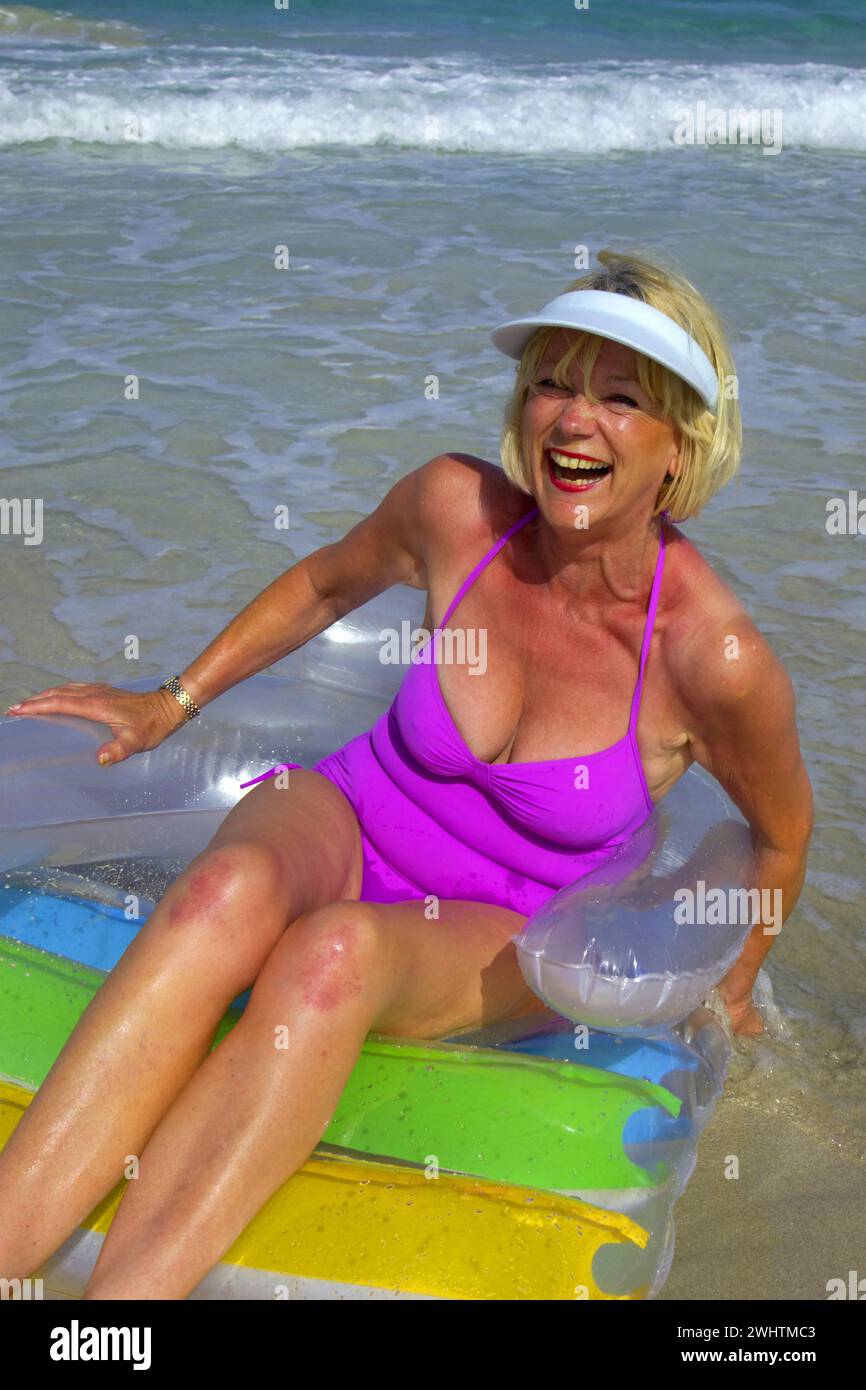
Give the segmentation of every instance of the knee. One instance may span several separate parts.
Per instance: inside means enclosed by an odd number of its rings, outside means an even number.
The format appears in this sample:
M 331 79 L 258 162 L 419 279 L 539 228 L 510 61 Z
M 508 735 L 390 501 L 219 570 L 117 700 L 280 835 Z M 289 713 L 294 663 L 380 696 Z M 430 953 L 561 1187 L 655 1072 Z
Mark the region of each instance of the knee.
M 171 887 L 163 900 L 166 908 L 165 925 L 171 929 L 218 931 L 223 936 L 237 934 L 251 935 L 251 927 L 259 924 L 265 916 L 280 917 L 281 905 L 285 903 L 287 890 L 282 861 L 277 849 L 260 841 L 239 841 L 205 850 Z
M 383 957 L 383 943 L 374 911 L 365 904 L 349 900 L 339 901 L 301 916 L 293 923 L 284 940 L 286 959 L 282 965 L 275 961 L 278 987 L 300 992 L 299 1002 L 318 1012 L 329 1012 L 365 995 L 375 993 L 380 974 L 378 967 Z

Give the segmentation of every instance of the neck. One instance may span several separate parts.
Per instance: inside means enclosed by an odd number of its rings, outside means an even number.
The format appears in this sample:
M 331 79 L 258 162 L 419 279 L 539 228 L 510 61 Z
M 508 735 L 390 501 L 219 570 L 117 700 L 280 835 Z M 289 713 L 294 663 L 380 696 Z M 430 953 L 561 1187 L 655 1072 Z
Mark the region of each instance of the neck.
M 539 510 L 533 542 L 533 553 L 544 581 L 565 593 L 568 599 L 581 602 L 644 601 L 651 585 L 658 557 L 662 519 L 648 515 L 638 523 L 632 521 L 620 530 L 602 524 L 595 528 L 567 530 L 552 526 Z

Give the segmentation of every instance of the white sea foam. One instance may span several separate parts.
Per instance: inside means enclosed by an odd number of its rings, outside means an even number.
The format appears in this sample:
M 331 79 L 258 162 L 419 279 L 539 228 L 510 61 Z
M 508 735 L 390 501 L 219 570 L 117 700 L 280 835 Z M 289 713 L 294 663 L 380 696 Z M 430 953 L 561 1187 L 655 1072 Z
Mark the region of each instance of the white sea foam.
M 184 50 L 144 69 L 111 63 L 95 71 L 21 67 L 0 84 L 0 144 L 7 146 L 56 139 L 107 145 L 142 144 L 177 149 L 216 149 L 233 146 L 250 151 L 269 152 L 326 146 L 353 148 L 380 146 L 497 154 L 567 154 L 673 150 L 678 126 L 702 105 L 708 111 L 756 110 L 781 113 L 782 147 L 858 151 L 866 148 L 866 72 L 818 64 L 783 66 L 740 65 L 713 69 L 696 64 L 595 63 L 584 68 L 548 67 L 544 70 L 471 66 L 459 60 L 418 61 L 398 66 L 380 60 L 243 54 L 223 51 L 187 61 Z

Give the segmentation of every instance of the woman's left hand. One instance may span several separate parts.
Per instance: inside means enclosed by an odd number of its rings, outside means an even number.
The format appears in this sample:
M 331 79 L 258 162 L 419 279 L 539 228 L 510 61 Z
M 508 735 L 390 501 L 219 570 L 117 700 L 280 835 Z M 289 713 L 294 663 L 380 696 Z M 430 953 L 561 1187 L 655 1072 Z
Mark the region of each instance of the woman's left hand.
M 728 1013 L 734 1034 L 755 1038 L 764 1032 L 764 1026 L 760 1015 L 752 1000 L 751 984 L 744 988 L 741 982 L 722 980 L 717 987 Z

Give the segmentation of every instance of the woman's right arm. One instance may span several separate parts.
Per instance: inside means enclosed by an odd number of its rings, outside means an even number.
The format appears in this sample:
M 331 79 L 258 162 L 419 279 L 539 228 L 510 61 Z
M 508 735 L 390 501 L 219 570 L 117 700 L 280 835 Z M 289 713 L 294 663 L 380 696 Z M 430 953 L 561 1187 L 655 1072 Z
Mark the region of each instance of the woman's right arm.
M 180 683 L 200 708 L 234 685 L 283 658 L 349 612 L 396 583 L 426 587 L 425 545 L 428 519 L 436 516 L 435 496 L 440 469 L 454 470 L 455 463 L 441 455 L 403 477 L 391 488 L 379 506 L 338 541 L 321 548 L 292 566 L 256 596 L 180 674 Z M 47 689 L 9 709 L 20 716 L 69 714 L 110 724 L 114 737 L 96 751 L 100 762 L 116 762 L 156 746 L 187 721 L 184 710 L 169 691 L 128 692 L 106 684 L 73 683 Z
M 428 463 L 398 481 L 373 512 L 354 526 L 343 538 L 308 555 L 277 578 L 250 602 L 180 675 L 180 683 L 201 708 L 230 687 L 279 660 L 376 595 L 397 583 L 418 584 L 420 568 L 418 512 Z M 179 724 L 186 718 L 181 709 Z

